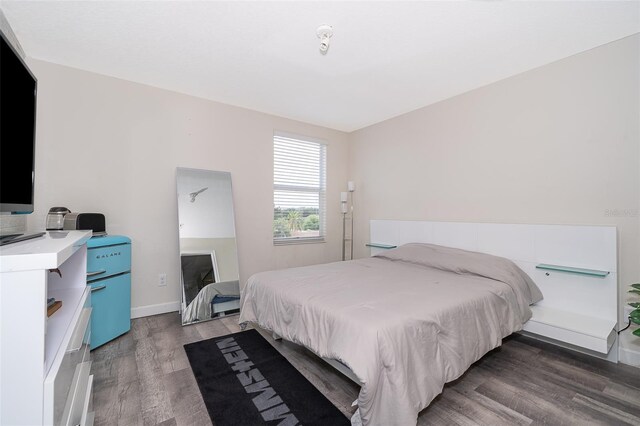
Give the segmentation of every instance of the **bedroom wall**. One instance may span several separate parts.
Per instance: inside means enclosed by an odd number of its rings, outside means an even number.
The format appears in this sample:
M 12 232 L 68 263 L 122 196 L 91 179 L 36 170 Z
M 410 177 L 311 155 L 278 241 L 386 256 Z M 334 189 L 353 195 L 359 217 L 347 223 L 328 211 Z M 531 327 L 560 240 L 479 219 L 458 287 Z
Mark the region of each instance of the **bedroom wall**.
M 241 284 L 254 272 L 338 260 L 340 256 L 341 221 L 338 202 L 333 210 L 329 204 L 326 243 L 274 247 L 272 243 L 272 140 L 274 129 L 326 140 L 328 144 L 327 198 L 337 201 L 347 176 L 347 137 L 344 133 L 101 75 L 35 60 L 28 61 L 39 81 L 36 154 L 35 211 L 28 219 L 29 229 L 43 229 L 47 210 L 53 206 L 65 206 L 76 212 L 100 212 L 106 215 L 107 231 L 111 234 L 123 234 L 131 237 L 133 250 L 132 285 L 132 305 L 137 316 L 178 309 L 180 297 L 175 169 L 179 166 L 231 172 L 232 178 Z M 157 286 L 159 273 L 166 273 L 168 286 Z
M 640 36 L 636 35 L 591 50 L 357 131 L 350 135 L 349 179 L 356 181 L 355 204 L 355 256 L 362 257 L 369 255 L 364 243 L 368 241 L 369 219 L 391 219 L 512 223 L 614 225 L 618 230 L 620 321 L 626 323 L 623 313 L 629 283 L 640 281 L 640 84 Z M 640 340 L 627 333 L 622 333 L 623 361 L 640 364 Z

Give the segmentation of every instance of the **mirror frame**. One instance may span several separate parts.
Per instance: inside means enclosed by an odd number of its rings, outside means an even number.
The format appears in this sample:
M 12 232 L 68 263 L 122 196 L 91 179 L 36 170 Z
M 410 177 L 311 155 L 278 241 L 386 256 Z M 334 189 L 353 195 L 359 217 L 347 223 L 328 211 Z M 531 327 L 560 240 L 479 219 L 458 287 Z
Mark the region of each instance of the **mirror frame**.
M 230 300 L 219 302 L 219 306 L 238 304 L 240 296 L 237 245 L 237 236 L 235 210 L 233 196 L 232 177 L 230 172 L 204 169 L 181 167 L 176 167 L 176 188 L 178 221 L 179 261 L 181 293 L 180 312 L 182 325 L 185 326 L 233 315 L 239 315 L 239 307 L 227 306 L 221 311 L 215 313 L 215 307 L 213 303 L 215 296 L 228 299 L 237 297 L 237 302 Z M 190 171 L 195 177 L 202 173 L 204 182 L 208 178 L 206 173 L 211 173 L 210 178 L 214 186 L 220 185 L 217 200 L 221 200 L 225 203 L 230 203 L 230 210 L 233 229 L 233 237 L 222 236 L 218 237 L 204 237 L 209 240 L 233 238 L 233 253 L 237 277 L 233 279 L 228 279 L 221 281 L 221 272 L 216 253 L 216 248 L 210 247 L 206 244 L 202 244 L 203 247 L 188 248 L 190 245 L 185 245 L 185 251 L 182 250 L 184 240 L 198 240 L 198 236 L 181 238 L 182 233 L 180 209 L 182 197 L 190 195 L 186 193 L 180 193 L 181 187 L 184 192 L 184 184 L 190 177 Z M 191 308 L 189 317 L 198 317 L 205 313 L 211 316 L 193 321 L 185 321 L 185 316 L 187 309 L 200 294 L 204 286 L 187 305 L 184 279 L 183 256 L 210 255 L 214 273 L 214 283 L 207 284 L 222 284 L 220 288 L 215 287 L 209 290 L 217 292 L 210 301 L 210 313 L 203 311 L 205 299 L 209 293 L 203 294 L 197 304 Z M 225 249 L 223 259 L 227 258 L 232 252 Z M 236 296 L 235 291 L 234 282 L 238 287 Z M 188 179 L 182 182 L 181 177 Z M 216 220 L 212 215 L 211 220 Z M 229 198 L 225 196 L 228 192 Z M 212 186 L 208 185 L 207 190 Z M 229 290 L 226 293 L 223 289 Z

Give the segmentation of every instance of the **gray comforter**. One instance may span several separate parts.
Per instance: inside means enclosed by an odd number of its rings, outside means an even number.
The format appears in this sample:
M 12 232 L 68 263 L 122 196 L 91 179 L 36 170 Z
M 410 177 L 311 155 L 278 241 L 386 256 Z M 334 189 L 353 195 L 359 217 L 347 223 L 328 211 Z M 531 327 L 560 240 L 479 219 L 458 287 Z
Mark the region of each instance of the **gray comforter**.
M 240 322 L 250 321 L 275 332 L 288 340 L 304 345 L 322 357 L 337 359 L 351 369 L 362 383 L 358 405 L 364 425 L 415 425 L 419 411 L 424 408 L 442 391 L 444 384 L 459 377 L 474 362 L 501 343 L 502 338 L 520 329 L 531 316 L 530 304 L 542 299 L 541 293 L 531 279 L 511 261 L 495 256 L 427 244 L 408 244 L 371 258 L 259 273 L 252 276 L 242 291 Z

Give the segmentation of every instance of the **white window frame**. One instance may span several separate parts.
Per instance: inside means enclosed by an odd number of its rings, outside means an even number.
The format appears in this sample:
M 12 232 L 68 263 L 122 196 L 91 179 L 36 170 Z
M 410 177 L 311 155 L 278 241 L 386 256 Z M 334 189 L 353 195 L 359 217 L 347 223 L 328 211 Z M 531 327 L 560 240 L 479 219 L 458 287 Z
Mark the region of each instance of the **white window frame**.
M 272 143 L 274 148 L 273 157 L 274 172 L 273 179 L 273 208 L 274 214 L 276 206 L 275 201 L 276 191 L 284 191 L 301 192 L 318 193 L 319 199 L 319 235 L 310 237 L 273 237 L 273 245 L 280 245 L 314 243 L 324 243 L 326 235 L 326 216 L 327 212 L 326 205 L 326 169 L 327 147 L 326 141 L 311 137 L 279 131 L 275 131 L 273 137 Z M 319 187 L 315 187 L 278 184 L 275 183 L 275 144 L 277 138 L 286 139 L 308 143 L 316 144 L 320 146 L 319 183 Z M 275 220 L 274 216 L 271 220 Z

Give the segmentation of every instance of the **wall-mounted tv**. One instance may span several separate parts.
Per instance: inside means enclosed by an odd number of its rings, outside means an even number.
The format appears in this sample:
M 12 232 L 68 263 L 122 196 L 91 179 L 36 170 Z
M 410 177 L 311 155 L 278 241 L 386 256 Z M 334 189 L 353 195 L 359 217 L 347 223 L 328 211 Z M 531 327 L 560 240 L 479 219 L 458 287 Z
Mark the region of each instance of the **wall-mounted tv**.
M 32 213 L 34 208 L 35 141 L 37 81 L 18 53 L 14 49 L 0 31 L 0 213 Z

